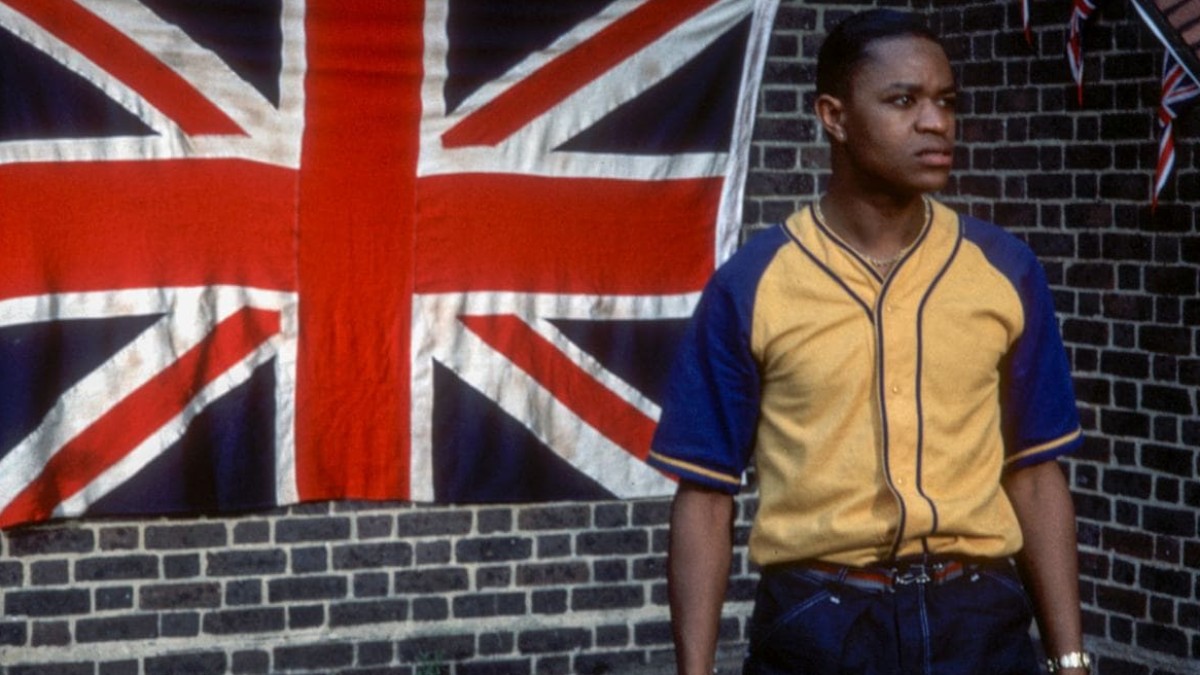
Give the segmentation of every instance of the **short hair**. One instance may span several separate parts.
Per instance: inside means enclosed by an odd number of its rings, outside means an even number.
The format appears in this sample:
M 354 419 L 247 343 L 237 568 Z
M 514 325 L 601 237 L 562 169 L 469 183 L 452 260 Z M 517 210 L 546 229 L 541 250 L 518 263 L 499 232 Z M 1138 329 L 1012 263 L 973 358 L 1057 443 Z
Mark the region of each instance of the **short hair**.
M 917 15 L 890 9 L 872 9 L 852 15 L 841 22 L 830 32 L 820 49 L 817 63 L 816 94 L 844 95 L 856 68 L 868 57 L 868 47 L 874 42 L 892 38 L 909 36 L 927 39 L 944 48 L 940 40 Z

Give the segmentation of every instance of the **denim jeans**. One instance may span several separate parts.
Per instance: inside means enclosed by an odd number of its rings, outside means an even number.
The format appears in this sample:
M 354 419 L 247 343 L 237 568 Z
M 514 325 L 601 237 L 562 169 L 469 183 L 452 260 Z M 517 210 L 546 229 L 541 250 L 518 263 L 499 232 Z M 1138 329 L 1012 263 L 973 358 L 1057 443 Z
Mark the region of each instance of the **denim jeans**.
M 1029 632 L 1033 615 L 1027 595 L 1010 561 L 966 562 L 962 574 L 943 582 L 923 575 L 920 563 L 897 583 L 874 589 L 801 566 L 770 567 L 762 573 L 751 623 L 750 649 L 742 675 L 1036 675 L 1042 673 Z

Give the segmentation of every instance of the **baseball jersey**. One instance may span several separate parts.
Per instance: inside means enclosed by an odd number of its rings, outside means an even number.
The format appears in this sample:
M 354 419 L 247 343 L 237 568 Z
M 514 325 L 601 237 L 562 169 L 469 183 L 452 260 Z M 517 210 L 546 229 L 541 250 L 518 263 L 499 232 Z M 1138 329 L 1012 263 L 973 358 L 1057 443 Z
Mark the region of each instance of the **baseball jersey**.
M 1043 270 L 1028 246 L 998 227 L 932 202 L 929 218 L 912 248 L 885 278 L 804 208 L 780 225 L 755 236 L 715 273 L 703 292 L 672 370 L 649 461 L 656 467 L 690 481 L 736 494 L 752 461 L 759 484 L 759 505 L 749 542 L 751 558 L 760 565 L 814 559 L 859 566 L 919 553 L 998 557 L 1014 554 L 1023 544 L 1015 514 L 1000 484 L 1005 469 L 1046 461 L 1079 447 L 1082 438 L 1070 373 Z

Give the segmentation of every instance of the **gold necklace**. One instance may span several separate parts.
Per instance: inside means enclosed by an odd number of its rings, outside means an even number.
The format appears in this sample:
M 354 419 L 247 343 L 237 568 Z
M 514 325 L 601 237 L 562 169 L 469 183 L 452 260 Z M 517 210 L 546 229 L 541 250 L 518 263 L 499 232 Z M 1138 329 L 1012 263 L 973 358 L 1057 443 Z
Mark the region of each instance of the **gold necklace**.
M 856 248 L 840 237 L 837 238 L 860 257 L 881 271 L 887 271 L 913 248 L 920 237 L 919 235 L 892 256 L 885 258 L 878 258 L 865 253 Z M 812 203 L 814 216 L 819 223 L 833 234 L 833 230 L 829 225 L 820 206 L 820 197 Z M 922 197 L 924 209 L 922 229 L 930 221 L 930 200 L 926 197 Z

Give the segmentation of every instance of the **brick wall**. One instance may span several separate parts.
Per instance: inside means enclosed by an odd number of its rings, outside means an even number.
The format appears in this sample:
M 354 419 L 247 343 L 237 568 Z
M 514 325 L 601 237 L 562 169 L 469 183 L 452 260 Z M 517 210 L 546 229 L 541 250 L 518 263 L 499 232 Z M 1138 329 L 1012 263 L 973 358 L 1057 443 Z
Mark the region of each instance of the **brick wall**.
M 362 503 L 317 504 L 233 518 L 71 522 L 9 531 L 0 540 L 0 586 L 4 617 L 0 622 L 0 659 L 5 675 L 139 675 L 293 673 L 446 675 L 662 672 L 671 660 L 664 573 L 668 503 L 664 500 L 508 507 L 444 508 Z M 739 553 L 723 632 L 729 646 L 723 653 L 735 659 L 754 584 Z
M 438 508 L 388 504 L 325 504 L 226 518 L 73 521 L 0 533 L 0 675 L 235 673 L 533 674 L 669 672 L 670 648 L 663 572 L 668 502 L 648 501 L 507 507 Z M 958 174 L 943 197 L 954 205 L 1003 224 L 1029 241 L 1044 261 L 1055 290 L 1089 437 L 1085 454 L 1067 463 L 1079 516 L 1088 644 L 1101 654 L 1100 675 L 1179 675 L 1200 672 L 1200 539 L 1197 535 L 1200 429 L 1200 270 L 1198 145 L 1200 109 L 1180 121 L 1177 172 L 1156 215 L 1147 206 L 1156 147 L 1153 117 L 1161 50 L 1124 0 L 1104 0 L 1086 35 L 1088 81 L 1084 106 L 1076 106 L 1063 52 L 1068 0 L 1034 0 L 1035 48 L 1021 39 L 1017 0 L 919 0 L 881 4 L 926 8 L 949 44 L 963 91 Z M 766 70 L 747 192 L 745 220 L 750 231 L 782 217 L 820 191 L 828 158 L 809 113 L 816 48 L 826 27 L 853 10 L 877 3 L 783 1 Z M 722 632 L 722 662 L 735 673 L 755 579 L 739 544 Z M 743 542 L 754 498 L 742 498 L 737 538 Z

